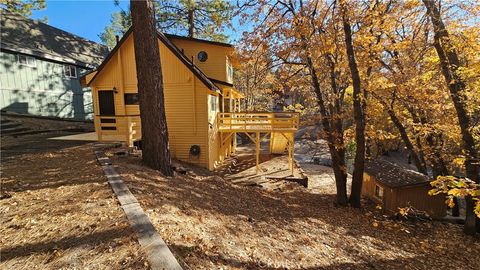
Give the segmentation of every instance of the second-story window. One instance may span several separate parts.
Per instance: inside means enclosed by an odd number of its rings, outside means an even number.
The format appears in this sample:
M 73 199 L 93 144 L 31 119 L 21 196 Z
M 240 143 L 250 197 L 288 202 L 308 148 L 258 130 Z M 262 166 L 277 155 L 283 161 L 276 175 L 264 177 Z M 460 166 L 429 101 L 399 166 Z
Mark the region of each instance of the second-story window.
M 36 59 L 33 57 L 19 54 L 17 55 L 18 59 L 18 63 L 21 65 L 32 67 L 36 67 Z
M 227 61 L 227 80 L 230 82 L 234 81 L 233 80 L 233 67 L 230 61 L 229 60 L 228 58 Z
M 200 51 L 197 56 L 198 60 L 201 62 L 205 62 L 208 58 L 208 54 L 204 51 Z
M 75 66 L 69 65 L 64 65 L 64 75 L 67 77 L 72 78 L 76 78 L 77 76 L 76 70 Z

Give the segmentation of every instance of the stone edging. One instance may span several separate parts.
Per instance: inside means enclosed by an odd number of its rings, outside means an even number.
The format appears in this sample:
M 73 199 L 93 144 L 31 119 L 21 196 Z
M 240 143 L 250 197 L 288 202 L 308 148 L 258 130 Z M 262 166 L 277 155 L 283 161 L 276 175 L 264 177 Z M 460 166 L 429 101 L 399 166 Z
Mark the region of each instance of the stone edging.
M 131 227 L 135 230 L 139 242 L 148 259 L 152 270 L 163 269 L 171 269 L 180 270 L 182 268 L 164 241 L 158 233 L 134 196 L 130 191 L 120 176 L 111 165 L 111 161 L 105 154 L 103 151 L 95 151 L 98 163 L 101 165 L 110 185 L 127 217 Z

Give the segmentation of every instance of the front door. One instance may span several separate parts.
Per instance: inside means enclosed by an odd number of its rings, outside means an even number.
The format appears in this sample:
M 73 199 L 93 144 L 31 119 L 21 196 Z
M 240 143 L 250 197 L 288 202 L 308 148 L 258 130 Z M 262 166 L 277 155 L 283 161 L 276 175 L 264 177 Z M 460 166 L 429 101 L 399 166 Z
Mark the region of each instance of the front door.
M 114 95 L 114 91 L 100 91 L 98 92 L 99 102 L 99 112 L 100 116 L 114 116 L 115 114 Z

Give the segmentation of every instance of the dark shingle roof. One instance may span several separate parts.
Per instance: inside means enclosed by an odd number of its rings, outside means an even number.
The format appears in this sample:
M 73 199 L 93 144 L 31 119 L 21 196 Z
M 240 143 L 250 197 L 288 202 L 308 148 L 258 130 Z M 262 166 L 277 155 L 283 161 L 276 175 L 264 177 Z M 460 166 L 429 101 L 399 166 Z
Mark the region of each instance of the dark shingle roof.
M 427 183 L 430 181 L 430 178 L 426 175 L 407 169 L 401 167 L 392 163 L 382 160 L 372 160 L 366 162 L 365 167 L 365 172 L 376 179 L 380 183 L 392 188 L 399 187 L 415 185 Z
M 38 21 L 26 18 L 18 14 L 12 13 L 2 9 L 1 12 L 1 49 L 35 56 L 55 61 L 63 62 L 89 68 L 92 68 L 100 64 L 109 51 L 107 47 L 80 37 L 49 25 Z
M 192 41 L 205 43 L 209 44 L 216 45 L 220 46 L 233 48 L 233 45 L 228 43 L 221 42 L 208 40 L 202 39 L 194 38 L 172 34 L 164 33 L 165 36 L 170 39 L 177 39 L 188 40 Z

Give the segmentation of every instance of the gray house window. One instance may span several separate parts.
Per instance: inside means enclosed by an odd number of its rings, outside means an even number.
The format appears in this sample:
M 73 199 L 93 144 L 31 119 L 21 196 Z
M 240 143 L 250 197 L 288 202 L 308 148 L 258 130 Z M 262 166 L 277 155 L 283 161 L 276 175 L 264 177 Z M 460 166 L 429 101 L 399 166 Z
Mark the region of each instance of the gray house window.
M 18 59 L 18 63 L 21 65 L 29 66 L 30 67 L 36 67 L 36 59 L 33 57 L 19 54 L 17 55 Z
M 76 70 L 75 66 L 69 65 L 64 65 L 64 72 L 65 76 L 71 78 L 75 78 L 77 77 Z

